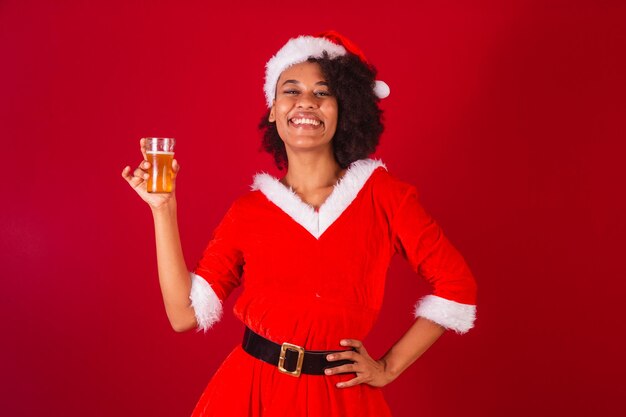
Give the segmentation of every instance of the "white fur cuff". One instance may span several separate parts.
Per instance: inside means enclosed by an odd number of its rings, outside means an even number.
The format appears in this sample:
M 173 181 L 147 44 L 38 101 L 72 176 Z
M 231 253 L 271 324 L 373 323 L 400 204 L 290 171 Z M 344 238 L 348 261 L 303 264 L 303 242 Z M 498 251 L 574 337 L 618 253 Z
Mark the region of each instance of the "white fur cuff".
M 427 295 L 418 302 L 415 307 L 415 318 L 419 317 L 423 317 L 432 321 L 446 328 L 461 334 L 465 333 L 473 327 L 476 316 L 476 305 L 463 304 L 433 295 Z
M 198 331 L 203 330 L 205 332 L 212 327 L 212 325 L 221 319 L 223 308 L 220 300 L 208 282 L 203 278 L 193 273 L 190 273 L 192 283 L 190 296 L 191 304 L 194 309 L 196 318 L 198 325 Z

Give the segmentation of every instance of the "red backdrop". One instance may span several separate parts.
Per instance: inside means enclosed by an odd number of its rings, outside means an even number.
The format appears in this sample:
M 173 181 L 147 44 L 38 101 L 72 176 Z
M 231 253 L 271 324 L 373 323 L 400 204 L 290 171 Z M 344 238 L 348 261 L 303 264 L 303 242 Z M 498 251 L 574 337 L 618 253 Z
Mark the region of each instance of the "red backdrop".
M 0 127 L 4 178 L 0 212 L 2 270 L 0 414 L 7 416 L 188 416 L 213 372 L 242 335 L 242 327 L 230 313 L 236 293 L 227 301 L 225 318 L 207 334 L 173 332 L 168 324 L 158 289 L 151 214 L 120 176 L 123 165 L 139 163 L 138 138 L 145 136 L 172 136 L 178 139 L 177 155 L 182 167 L 178 187 L 180 224 L 185 255 L 191 269 L 228 204 L 247 190 L 255 171 L 275 172 L 269 157 L 259 152 L 257 124 L 265 110 L 261 83 L 265 62 L 289 37 L 334 28 L 356 41 L 393 91 L 383 103 L 386 128 L 378 154 L 394 174 L 418 186 L 424 203 L 468 261 L 479 282 L 478 326 L 464 337 L 448 334 L 384 391 L 395 416 L 623 416 L 618 394 L 624 392 L 623 330 L 624 252 L 623 154 L 616 143 L 625 139 L 626 9 L 623 2 L 542 1 L 408 2 L 404 5 L 349 2 L 343 4 L 242 1 L 218 8 L 206 2 L 134 1 L 81 2 L 5 1 L 0 3 Z M 374 356 L 381 356 L 411 324 L 413 303 L 428 289 L 399 258 L 391 266 L 383 314 L 365 345 Z

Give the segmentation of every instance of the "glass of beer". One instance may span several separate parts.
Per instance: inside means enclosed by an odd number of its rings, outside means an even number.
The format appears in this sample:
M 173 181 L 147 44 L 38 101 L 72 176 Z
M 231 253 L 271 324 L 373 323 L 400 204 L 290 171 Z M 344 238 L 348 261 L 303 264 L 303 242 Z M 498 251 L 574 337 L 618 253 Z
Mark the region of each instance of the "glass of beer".
M 149 177 L 147 181 L 147 191 L 151 193 L 170 193 L 172 190 L 172 163 L 174 154 L 175 138 L 145 138 L 146 154 L 147 160 L 151 165 L 149 169 Z

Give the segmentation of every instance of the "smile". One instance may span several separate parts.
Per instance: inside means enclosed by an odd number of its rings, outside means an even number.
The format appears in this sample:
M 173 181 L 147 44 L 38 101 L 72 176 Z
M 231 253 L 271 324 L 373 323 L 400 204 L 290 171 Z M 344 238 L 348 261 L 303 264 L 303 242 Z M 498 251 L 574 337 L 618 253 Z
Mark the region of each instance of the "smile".
M 304 126 L 312 126 L 316 127 L 322 124 L 322 122 L 318 120 L 306 118 L 292 118 L 294 119 L 290 119 L 290 123 L 295 126 L 297 127 Z

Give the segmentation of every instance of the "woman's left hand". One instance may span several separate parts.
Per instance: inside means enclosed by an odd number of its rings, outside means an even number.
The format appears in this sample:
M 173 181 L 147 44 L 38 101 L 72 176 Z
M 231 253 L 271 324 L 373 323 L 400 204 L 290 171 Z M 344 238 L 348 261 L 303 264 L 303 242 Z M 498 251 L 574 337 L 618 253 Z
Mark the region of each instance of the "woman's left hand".
M 361 341 L 352 339 L 344 339 L 339 343 L 343 346 L 349 346 L 355 348 L 356 352 L 352 350 L 328 355 L 327 360 L 332 361 L 345 359 L 355 362 L 352 364 L 346 364 L 326 369 L 325 374 L 330 375 L 345 373 L 356 373 L 357 377 L 345 382 L 341 382 L 337 384 L 337 388 L 346 388 L 365 383 L 375 387 L 381 387 L 387 384 L 393 380 L 386 370 L 386 364 L 383 359 L 375 360 L 370 356 Z

